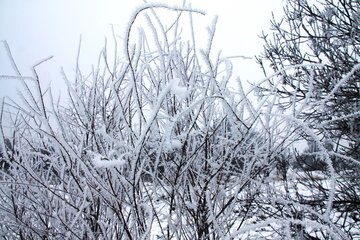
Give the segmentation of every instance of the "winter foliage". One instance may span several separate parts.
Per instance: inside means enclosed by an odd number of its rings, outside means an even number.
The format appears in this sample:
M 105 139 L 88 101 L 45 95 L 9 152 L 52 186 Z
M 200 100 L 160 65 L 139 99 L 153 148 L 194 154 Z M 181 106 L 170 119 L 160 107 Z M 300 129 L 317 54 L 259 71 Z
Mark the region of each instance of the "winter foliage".
M 1 101 L 0 124 L 1 167 L 0 176 L 0 234 L 3 239 L 328 239 L 355 239 L 360 237 L 359 186 L 359 155 L 342 146 L 334 147 L 334 135 L 339 144 L 354 146 L 360 139 L 353 139 L 350 131 L 341 136 L 328 126 L 336 122 L 349 121 L 359 118 L 359 106 L 354 104 L 355 111 L 341 113 L 332 106 L 339 103 L 333 99 L 338 96 L 344 102 L 347 96 L 337 94 L 353 84 L 359 87 L 359 63 L 354 64 L 339 76 L 333 75 L 336 82 L 329 85 L 326 94 L 319 87 L 319 77 L 330 66 L 322 62 L 291 62 L 285 66 L 276 65 L 273 58 L 274 73 L 247 89 L 243 88 L 241 81 L 232 75 L 232 62 L 225 56 L 212 52 L 216 21 L 208 28 L 209 40 L 205 43 L 196 42 L 193 17 L 204 13 L 186 6 L 175 7 L 161 4 L 147 4 L 135 10 L 125 33 L 124 49 L 118 46 L 115 38 L 115 53 L 108 54 L 106 46 L 100 54 L 98 63 L 90 74 L 84 74 L 77 68 L 74 80 L 62 73 L 67 85 L 67 99 L 62 101 L 52 98 L 51 89 L 43 89 L 36 69 L 40 63 L 46 65 L 48 58 L 33 66 L 33 76 L 22 76 L 12 57 L 10 47 L 4 43 L 15 73 L 12 77 L 23 83 L 22 102 L 18 103 L 5 99 Z M 295 148 L 304 139 L 314 146 L 301 154 Z M 147 24 L 135 29 L 138 17 L 143 17 Z M 329 118 L 322 117 L 330 108 L 336 113 Z M 166 22 L 158 9 L 169 11 Z M 338 161 L 344 162 L 344 168 L 338 169 Z M 334 10 L 329 15 L 340 14 Z M 352 129 L 359 129 L 355 122 Z

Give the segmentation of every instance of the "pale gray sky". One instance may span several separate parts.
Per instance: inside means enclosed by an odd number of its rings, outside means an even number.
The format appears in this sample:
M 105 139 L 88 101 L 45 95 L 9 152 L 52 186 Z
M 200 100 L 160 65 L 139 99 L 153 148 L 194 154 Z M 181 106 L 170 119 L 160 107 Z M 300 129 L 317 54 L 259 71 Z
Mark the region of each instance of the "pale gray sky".
M 50 82 L 55 92 L 63 85 L 60 71 L 61 65 L 71 75 L 75 65 L 76 56 L 80 35 L 82 35 L 82 53 L 81 58 L 82 66 L 90 68 L 91 64 L 96 62 L 99 52 L 104 45 L 105 36 L 111 38 L 111 24 L 113 24 L 116 34 L 120 35 L 124 32 L 127 21 L 136 6 L 142 4 L 142 0 L 63 0 L 59 1 L 39 0 L 0 0 L 0 40 L 7 40 L 17 64 L 22 74 L 27 75 L 31 74 L 31 66 L 50 55 L 55 57 L 40 67 L 39 72 L 45 86 Z M 257 37 L 262 31 L 270 28 L 271 11 L 275 12 L 277 16 L 281 17 L 283 0 L 254 0 L 250 1 L 238 0 L 187 0 L 192 6 L 206 11 L 207 15 L 197 19 L 204 28 L 210 24 L 215 14 L 219 16 L 215 41 L 215 50 L 222 50 L 224 55 L 236 55 L 253 56 L 262 50 L 262 41 Z M 236 73 L 245 81 L 256 81 L 263 76 L 254 60 L 234 60 L 236 67 Z M 15 97 L 18 84 L 14 79 L 0 79 L 0 97 L 7 96 Z M 4 47 L 0 45 L 0 75 L 9 75 L 14 74 L 9 63 Z M 162 1 L 168 4 L 175 3 L 181 3 L 182 1 Z

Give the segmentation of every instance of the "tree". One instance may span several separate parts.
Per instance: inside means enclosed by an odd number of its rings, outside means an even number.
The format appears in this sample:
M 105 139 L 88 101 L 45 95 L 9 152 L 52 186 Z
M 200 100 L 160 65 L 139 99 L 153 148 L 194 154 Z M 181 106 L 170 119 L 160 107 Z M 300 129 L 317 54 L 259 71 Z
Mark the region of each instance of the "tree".
M 265 43 L 263 55 L 258 58 L 259 62 L 266 72 L 265 59 L 275 72 L 281 71 L 282 83 L 275 87 L 280 95 L 288 100 L 280 104 L 285 108 L 290 108 L 294 103 L 303 102 L 309 98 L 318 100 L 319 105 L 314 106 L 303 114 L 303 118 L 318 125 L 318 130 L 323 133 L 324 138 L 333 142 L 335 150 L 345 152 L 356 159 L 359 159 L 360 133 L 359 129 L 360 93 L 359 67 L 360 53 L 360 28 L 359 13 L 360 5 L 359 1 L 345 0 L 328 0 L 320 1 L 315 5 L 310 3 L 306 0 L 288 0 L 285 10 L 285 17 L 280 21 L 272 20 L 273 36 L 263 35 Z M 282 71 L 290 66 L 299 66 L 290 71 Z
M 354 229 L 359 216 L 359 187 L 359 179 L 355 170 L 360 164 L 360 130 L 359 126 L 360 118 L 360 24 L 359 16 L 360 8 L 360 2 L 349 0 L 325 0 L 313 2 L 305 0 L 286 0 L 285 15 L 280 21 L 272 20 L 272 34 L 264 34 L 264 53 L 258 57 L 258 61 L 267 76 L 267 82 L 257 86 L 261 96 L 274 95 L 278 96 L 276 103 L 282 110 L 299 120 L 299 124 L 314 130 L 310 132 L 304 131 L 299 132 L 299 139 L 303 139 L 310 143 L 310 149 L 301 154 L 294 153 L 294 166 L 303 171 L 294 182 L 294 189 L 306 189 L 315 193 L 312 198 L 298 190 L 296 202 L 307 205 L 320 214 L 324 213 L 324 207 L 320 207 L 331 192 L 331 187 L 325 185 L 324 177 L 331 175 L 331 171 L 336 171 L 337 177 L 333 182 L 337 185 L 333 204 L 335 215 L 332 221 L 340 227 L 354 239 L 357 233 Z M 313 170 L 321 170 L 320 176 L 314 176 Z M 310 236 L 320 236 L 315 230 Z M 276 74 L 269 74 L 269 65 L 271 70 Z M 329 168 L 331 160 L 333 169 Z M 320 230 L 322 236 L 327 236 Z

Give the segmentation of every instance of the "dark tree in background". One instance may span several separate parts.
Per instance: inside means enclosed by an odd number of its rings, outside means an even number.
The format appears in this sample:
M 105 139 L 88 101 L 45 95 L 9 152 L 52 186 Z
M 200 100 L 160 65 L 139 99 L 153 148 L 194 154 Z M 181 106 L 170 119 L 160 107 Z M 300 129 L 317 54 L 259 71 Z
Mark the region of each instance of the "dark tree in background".
M 318 127 L 319 131 L 325 131 L 331 135 L 325 136 L 333 141 L 335 151 L 339 149 L 358 159 L 360 150 L 360 130 L 359 126 L 360 96 L 360 73 L 359 69 L 360 49 L 360 2 L 355 0 L 331 0 L 319 1 L 314 5 L 305 0 L 288 0 L 284 18 L 278 22 L 274 20 L 272 24 L 273 31 L 272 36 L 264 35 L 265 45 L 264 55 L 259 59 L 260 64 L 264 67 L 262 60 L 269 61 L 272 69 L 278 71 L 287 67 L 301 64 L 302 66 L 291 72 L 282 72 L 283 81 L 284 85 L 277 90 L 283 97 L 289 99 L 283 107 L 289 107 L 295 102 L 301 101 L 309 97 L 305 94 L 312 88 L 313 98 L 320 100 L 326 100 L 323 105 L 316 106 L 313 111 L 309 111 L 302 117 L 315 123 L 326 123 Z M 309 64 L 313 65 L 310 69 Z
M 353 170 L 358 168 L 360 159 L 360 32 L 360 0 L 323 0 L 319 1 L 297 0 L 286 0 L 285 15 L 280 21 L 273 19 L 271 33 L 262 35 L 265 43 L 263 55 L 258 57 L 258 61 L 269 81 L 259 88 L 262 95 L 276 94 L 279 98 L 278 106 L 286 112 L 291 112 L 294 116 L 315 130 L 324 148 L 329 154 L 337 175 L 337 189 L 333 205 L 338 218 L 334 218 L 333 222 L 340 226 L 350 235 L 353 224 L 359 221 L 360 205 L 359 190 L 359 175 Z M 315 170 L 322 170 L 322 173 L 327 173 L 327 165 L 318 158 L 324 155 L 317 145 L 305 131 L 301 137 L 309 142 L 309 148 L 302 154 L 296 157 L 297 167 L 302 169 L 304 174 L 300 177 L 299 184 L 314 192 L 311 199 L 298 193 L 298 201 L 313 208 L 316 212 L 322 212 L 322 203 L 328 196 L 329 192 L 322 179 L 310 173 Z M 275 75 L 270 75 L 270 70 L 275 71 Z

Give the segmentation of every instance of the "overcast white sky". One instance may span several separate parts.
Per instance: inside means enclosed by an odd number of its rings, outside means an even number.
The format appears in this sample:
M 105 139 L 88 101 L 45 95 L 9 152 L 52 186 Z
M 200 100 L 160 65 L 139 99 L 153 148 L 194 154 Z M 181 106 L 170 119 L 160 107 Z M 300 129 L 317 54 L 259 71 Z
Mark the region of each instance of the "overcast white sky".
M 138 5 L 142 4 L 143 0 L 61 0 L 57 1 L 41 0 L 0 0 L 0 40 L 6 40 L 9 44 L 20 71 L 25 75 L 29 75 L 31 66 L 48 56 L 53 55 L 53 59 L 41 66 L 40 73 L 45 86 L 51 83 L 55 93 L 63 85 L 60 71 L 61 65 L 71 75 L 75 65 L 76 56 L 80 35 L 82 35 L 82 64 L 89 65 L 96 62 L 99 52 L 104 45 L 105 36 L 111 38 L 111 24 L 113 24 L 116 34 L 121 35 L 124 31 L 129 16 Z M 191 3 L 193 7 L 204 9 L 208 13 L 201 21 L 210 25 L 215 14 L 219 16 L 215 41 L 216 50 L 222 50 L 224 55 L 236 55 L 253 56 L 262 50 L 262 42 L 258 37 L 262 31 L 269 29 L 270 25 L 271 12 L 274 11 L 277 16 L 281 17 L 283 0 L 193 0 L 188 0 L 187 3 Z M 254 60 L 234 60 L 236 64 L 236 72 L 243 81 L 256 81 L 263 76 Z M 16 89 L 19 85 L 16 80 L 0 79 L 0 97 L 7 96 L 16 97 Z M 2 44 L 0 50 L 0 75 L 14 75 Z M 183 1 L 163 1 L 156 2 L 180 3 Z

